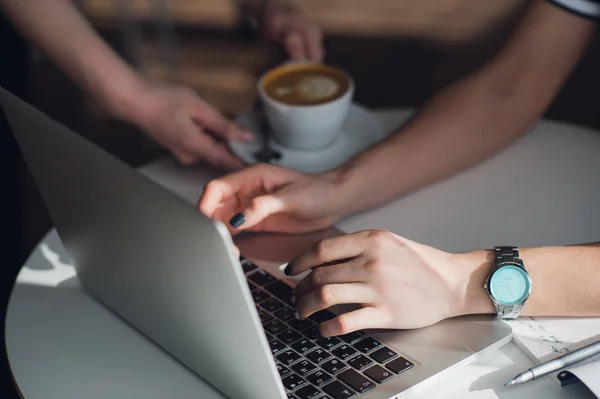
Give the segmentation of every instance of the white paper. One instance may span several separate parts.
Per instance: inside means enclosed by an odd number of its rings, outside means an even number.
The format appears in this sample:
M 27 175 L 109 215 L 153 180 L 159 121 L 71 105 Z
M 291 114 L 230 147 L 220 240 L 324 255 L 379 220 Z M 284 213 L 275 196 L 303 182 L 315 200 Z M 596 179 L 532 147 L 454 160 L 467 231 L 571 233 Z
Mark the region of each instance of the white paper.
M 539 364 L 573 351 L 589 344 L 600 341 L 600 317 L 596 318 L 549 318 L 522 317 L 509 323 L 513 329 L 513 341 L 534 363 Z M 577 365 L 572 365 L 573 369 L 589 365 L 591 369 L 595 370 L 596 379 L 585 383 L 588 387 L 595 382 L 596 392 L 599 388 L 600 380 L 600 354 Z M 560 386 L 560 382 L 557 377 L 558 372 L 549 374 L 554 381 Z

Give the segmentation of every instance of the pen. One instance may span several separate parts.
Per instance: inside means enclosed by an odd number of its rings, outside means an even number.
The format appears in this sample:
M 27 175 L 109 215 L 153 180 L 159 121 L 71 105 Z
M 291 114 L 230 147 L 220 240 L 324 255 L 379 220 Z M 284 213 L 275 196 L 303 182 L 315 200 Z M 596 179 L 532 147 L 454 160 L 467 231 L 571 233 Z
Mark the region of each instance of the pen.
M 588 359 L 596 355 L 600 354 L 600 341 L 585 346 L 579 349 L 546 362 L 531 368 L 518 375 L 504 385 L 509 386 L 515 385 L 527 382 L 533 380 L 574 364 Z

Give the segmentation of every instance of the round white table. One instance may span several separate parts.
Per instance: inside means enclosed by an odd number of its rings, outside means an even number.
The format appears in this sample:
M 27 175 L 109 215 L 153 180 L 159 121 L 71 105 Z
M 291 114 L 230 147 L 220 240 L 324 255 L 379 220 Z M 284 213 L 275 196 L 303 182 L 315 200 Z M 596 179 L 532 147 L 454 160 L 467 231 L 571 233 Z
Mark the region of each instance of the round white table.
M 550 121 L 539 121 L 529 133 L 501 153 L 472 169 L 378 208 L 353 216 L 339 223 L 338 227 L 348 232 L 369 228 L 387 229 L 411 239 L 449 251 L 463 251 L 508 243 L 522 247 L 600 241 L 600 133 L 579 127 Z M 182 397 L 217 398 L 223 397 L 191 372 L 91 299 L 79 286 L 74 270 L 56 232 L 52 230 L 35 249 L 21 270 L 9 304 L 6 323 L 7 352 L 14 377 L 24 397 L 30 399 L 105 398 L 109 397 L 148 398 Z M 562 388 L 547 377 L 518 387 L 504 388 L 504 382 L 533 364 L 514 344 L 510 344 L 478 357 L 471 363 L 444 373 L 414 393 L 412 397 L 477 398 L 594 398 L 582 383 Z M 170 159 L 161 159 L 142 168 L 142 173 L 193 204 L 197 202 L 205 183 L 216 176 L 215 172 L 200 167 L 183 168 Z M 404 110 L 375 111 L 386 130 L 390 131 L 408 118 L 411 112 Z

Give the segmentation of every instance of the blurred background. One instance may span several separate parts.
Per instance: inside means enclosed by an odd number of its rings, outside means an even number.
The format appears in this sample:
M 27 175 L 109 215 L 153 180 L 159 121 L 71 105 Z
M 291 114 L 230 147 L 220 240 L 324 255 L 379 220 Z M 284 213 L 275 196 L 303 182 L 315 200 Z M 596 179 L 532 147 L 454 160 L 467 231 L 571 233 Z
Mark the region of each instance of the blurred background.
M 318 22 L 325 32 L 326 62 L 344 68 L 356 81 L 356 101 L 371 108 L 417 107 L 437 90 L 486 61 L 503 43 L 529 1 L 522 0 L 336 0 L 300 0 L 299 4 L 307 15 Z M 75 2 L 100 33 L 117 51 L 146 75 L 159 80 L 177 81 L 196 89 L 203 97 L 230 117 L 250 109 L 255 96 L 255 81 L 264 68 L 284 60 L 282 51 L 263 42 L 232 0 L 79 0 Z M 16 78 L 11 83 L 22 88 L 25 99 L 57 120 L 92 140 L 132 166 L 138 166 L 166 153 L 133 127 L 110 118 L 34 48 L 24 45 L 15 34 L 13 42 L 0 44 L 12 58 L 12 72 Z M 600 129 L 600 58 L 599 39 L 595 38 L 585 57 L 545 116 Z M 20 262 L 52 226 L 29 175 L 20 159 L 18 175 L 6 177 L 15 181 L 16 192 L 8 192 L 6 199 L 19 205 L 17 216 L 20 231 L 12 248 Z

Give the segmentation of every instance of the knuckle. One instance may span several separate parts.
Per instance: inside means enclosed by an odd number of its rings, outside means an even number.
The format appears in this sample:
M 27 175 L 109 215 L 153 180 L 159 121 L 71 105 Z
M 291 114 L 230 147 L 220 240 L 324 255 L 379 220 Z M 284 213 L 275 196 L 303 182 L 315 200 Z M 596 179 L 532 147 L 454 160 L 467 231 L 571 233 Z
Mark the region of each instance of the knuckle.
M 353 331 L 352 322 L 350 318 L 347 314 L 343 314 L 339 316 L 338 316 L 335 321 L 336 325 L 336 330 L 338 330 L 340 334 L 345 334 L 349 333 Z
M 212 180 L 208 182 L 205 189 L 205 192 L 210 193 L 208 192 L 213 192 L 219 189 L 219 181 L 217 180 Z
M 371 246 L 377 249 L 384 245 L 388 242 L 391 237 L 389 232 L 381 230 L 373 230 L 369 231 L 368 236 L 367 236 Z
M 187 135 L 186 137 L 181 140 L 180 142 L 180 146 L 183 151 L 192 152 L 195 150 L 192 140 L 191 141 Z
M 378 275 L 382 274 L 385 267 L 385 265 L 383 261 L 379 259 L 375 258 L 377 259 L 372 259 L 366 262 L 365 267 L 366 270 L 369 275 Z
M 333 241 L 329 239 L 325 239 L 320 241 L 316 244 L 316 253 L 318 260 L 325 259 L 330 252 L 333 245 Z
M 190 166 L 191 165 L 195 162 L 195 158 L 190 155 L 186 154 L 176 154 L 176 159 L 177 157 L 178 162 L 186 166 Z
M 325 285 L 321 287 L 320 287 L 318 291 L 318 300 L 320 304 L 321 305 L 326 308 L 334 304 L 335 296 L 335 290 L 333 286 L 331 285 Z
M 325 267 L 318 267 L 313 270 L 311 278 L 314 286 L 322 286 L 326 284 L 327 280 L 327 272 Z

